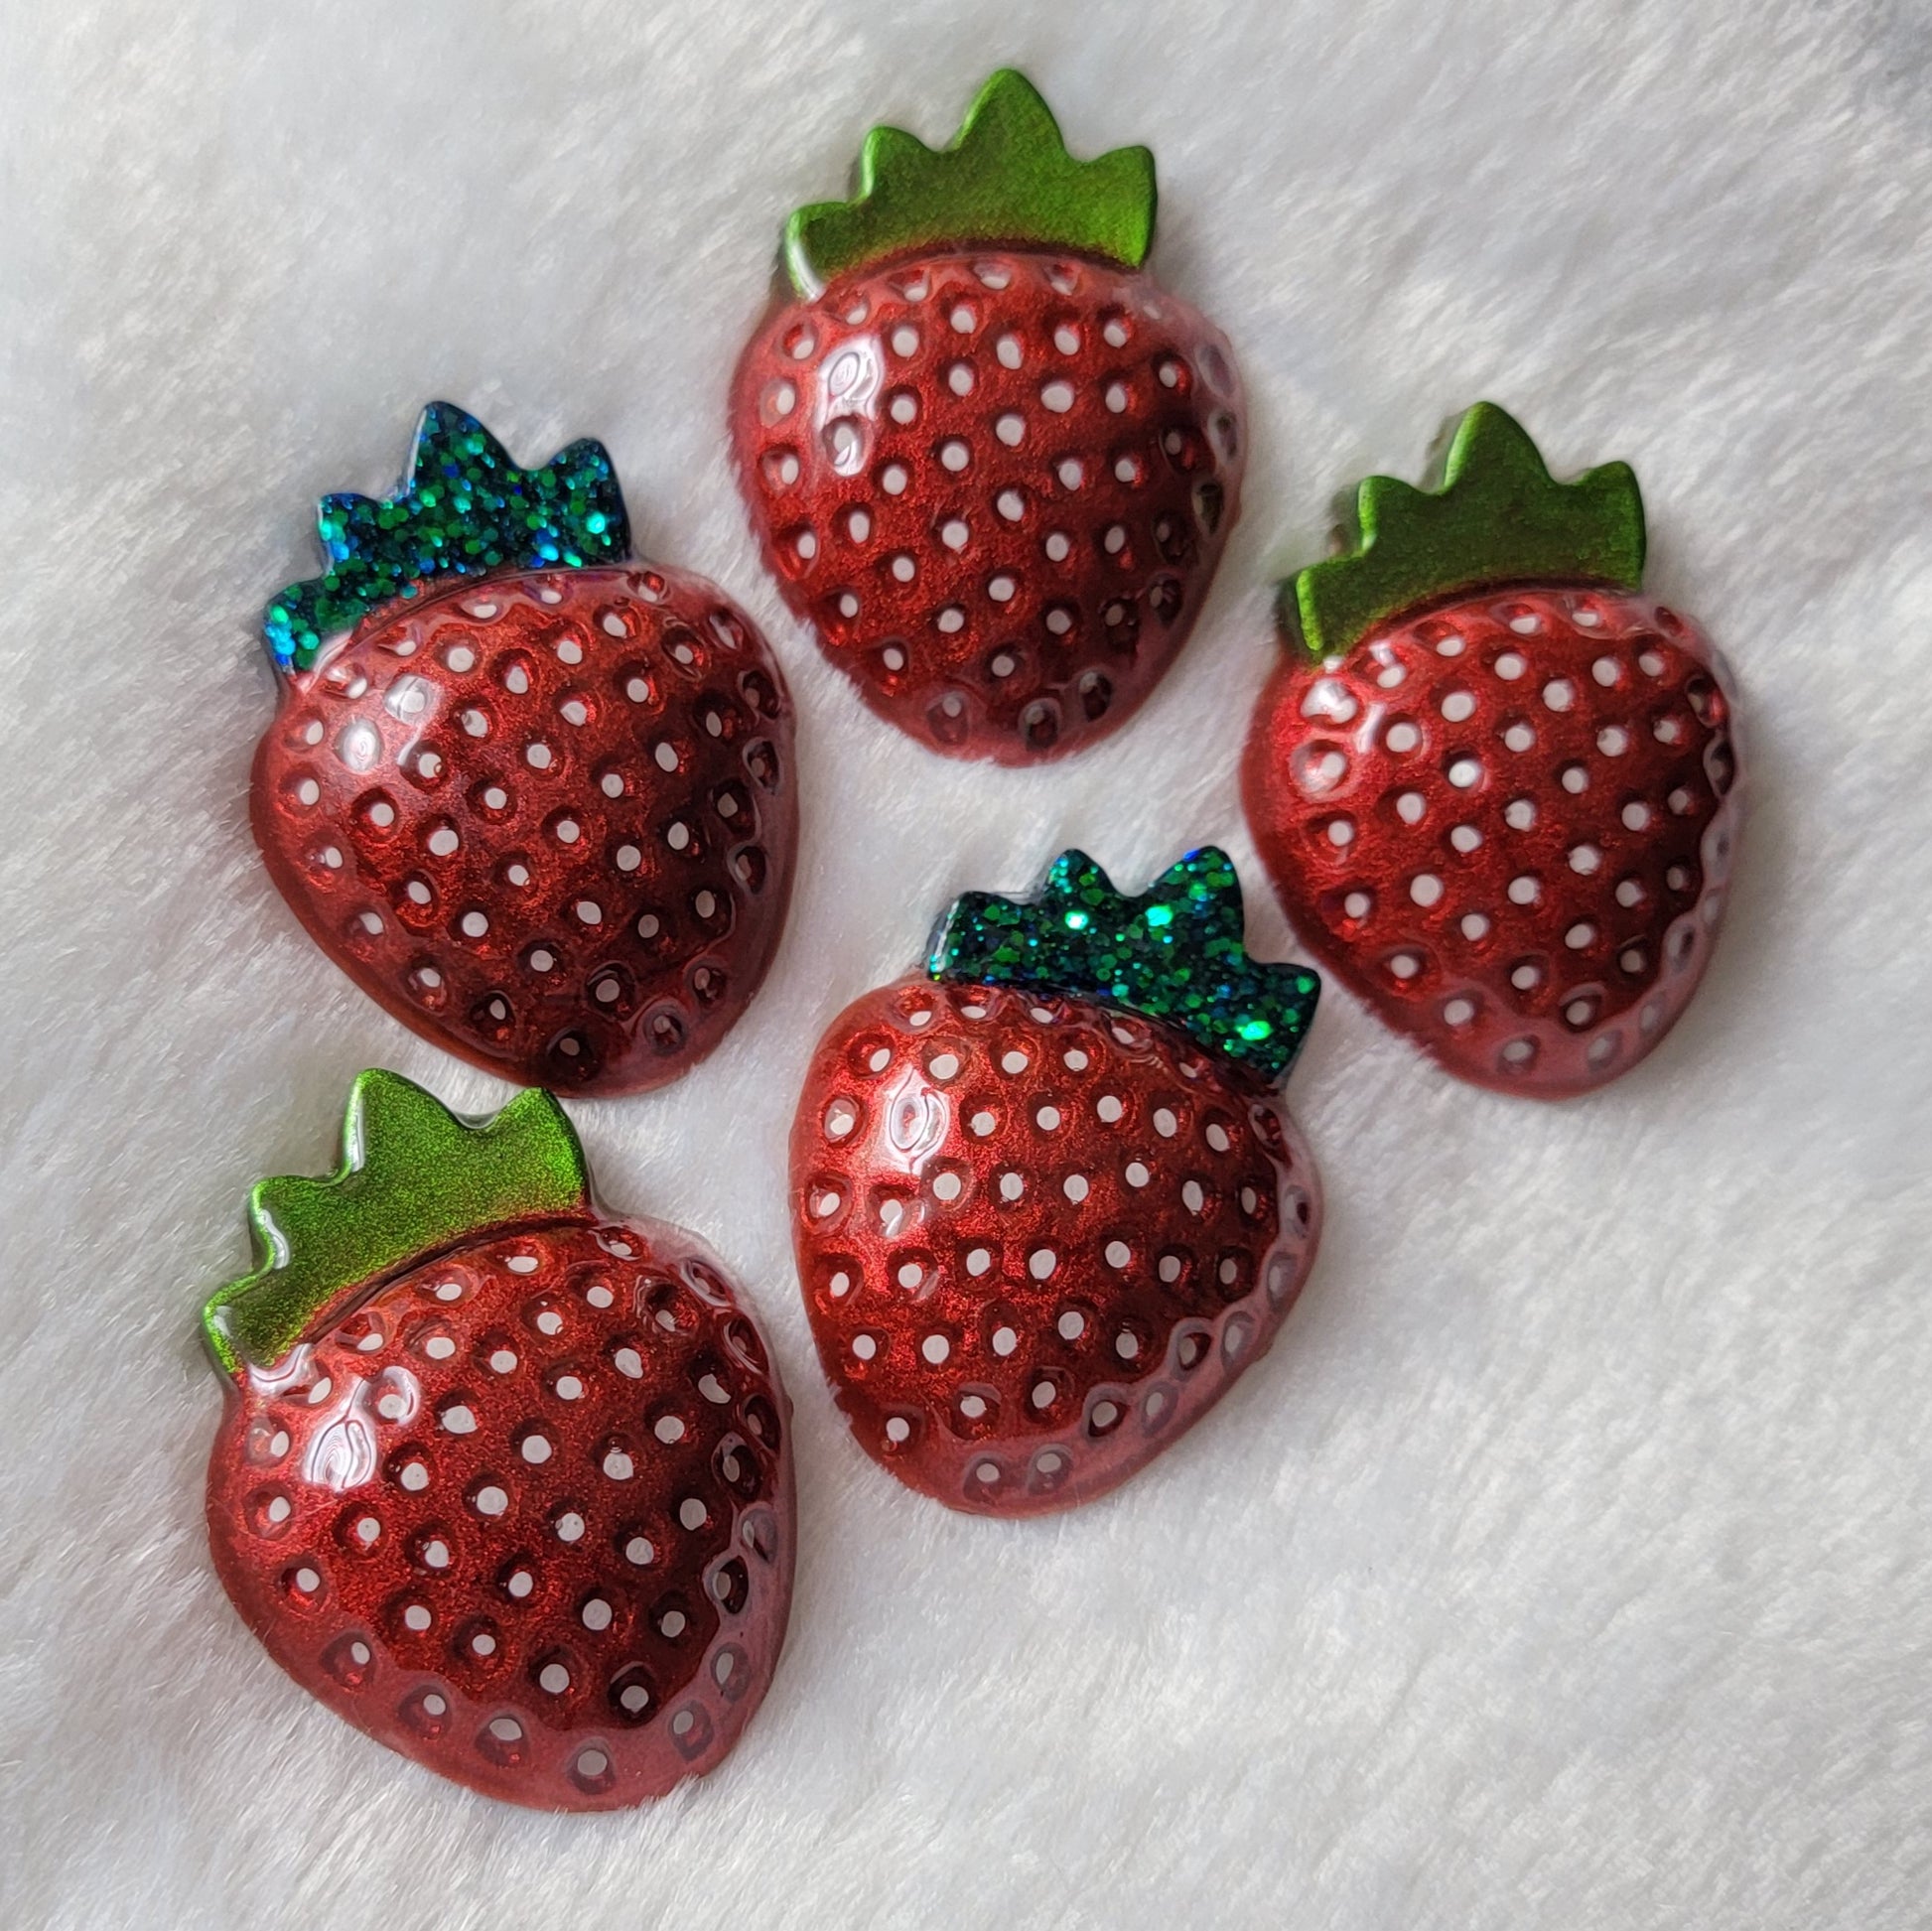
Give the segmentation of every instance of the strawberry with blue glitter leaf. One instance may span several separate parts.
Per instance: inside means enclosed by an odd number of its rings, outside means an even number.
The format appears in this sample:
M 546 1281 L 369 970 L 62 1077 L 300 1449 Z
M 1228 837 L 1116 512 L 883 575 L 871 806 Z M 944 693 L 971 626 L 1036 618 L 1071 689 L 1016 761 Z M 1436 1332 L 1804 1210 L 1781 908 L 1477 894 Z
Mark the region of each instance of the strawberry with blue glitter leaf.
M 1139 897 L 1124 897 L 1084 853 L 1064 852 L 1032 901 L 968 893 L 950 908 L 922 973 L 864 995 L 830 1025 L 808 1070 L 791 1137 L 792 1200 L 798 1265 L 822 1364 L 861 1447 L 908 1485 L 962 1511 L 1028 1515 L 1095 1497 L 1129 1477 L 1201 1416 L 1269 1344 L 1306 1279 L 1318 1241 L 1321 1193 L 1309 1149 L 1276 1092 L 1306 1037 L 1319 984 L 1305 966 L 1256 962 L 1245 951 L 1239 883 L 1227 855 L 1209 847 L 1183 857 Z
M 266 609 L 263 632 L 281 680 L 282 705 L 255 758 L 251 807 L 256 839 L 276 884 L 322 949 L 399 1020 L 456 1054 L 508 1078 L 592 1094 L 639 1090 L 678 1076 L 717 1043 L 756 992 L 782 929 L 796 838 L 791 708 L 777 662 L 746 614 L 703 578 L 630 559 L 628 518 L 609 454 L 596 441 L 576 441 L 540 469 L 520 469 L 475 417 L 445 402 L 423 412 L 405 485 L 390 497 L 326 496 L 318 515 L 326 572 L 285 589 Z

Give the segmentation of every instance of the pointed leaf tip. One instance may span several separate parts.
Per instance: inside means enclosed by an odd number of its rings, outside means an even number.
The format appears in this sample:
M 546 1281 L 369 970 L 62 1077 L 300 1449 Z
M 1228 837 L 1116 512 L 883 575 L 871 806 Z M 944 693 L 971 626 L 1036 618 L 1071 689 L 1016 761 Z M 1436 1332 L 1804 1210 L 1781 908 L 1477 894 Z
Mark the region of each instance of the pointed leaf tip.
M 251 1188 L 248 1211 L 257 1260 L 252 1272 L 215 1292 L 203 1309 L 204 1330 L 216 1359 L 231 1373 L 280 1360 L 343 1296 L 488 1228 L 589 1211 L 589 1178 L 578 1137 L 555 1097 L 543 1089 L 524 1090 L 487 1121 L 473 1122 L 456 1115 L 426 1090 L 392 1072 L 373 1068 L 356 1076 L 345 1116 L 342 1166 L 329 1177 L 276 1176 Z
M 786 226 L 784 254 L 791 281 L 801 295 L 814 298 L 830 280 L 850 269 L 917 249 L 979 245 L 1047 246 L 1086 251 L 1138 268 L 1151 245 L 1156 206 L 1154 158 L 1145 146 L 1116 149 L 1085 163 L 1072 158 L 1045 98 L 1019 70 L 1003 68 L 990 76 L 973 100 L 955 142 L 943 150 L 929 149 L 913 135 L 889 125 L 872 128 L 862 146 L 857 194 L 851 201 L 819 203 L 794 211 Z
M 613 464 L 603 445 L 588 438 L 571 443 L 540 468 L 524 472 L 477 417 L 449 402 L 434 401 L 421 412 L 403 484 L 381 500 L 346 491 L 324 496 L 318 508 L 318 536 L 327 568 L 323 576 L 288 586 L 266 608 L 262 627 L 273 659 L 284 670 L 310 668 L 327 641 L 387 601 L 414 596 L 430 583 L 502 569 L 554 569 L 621 562 L 629 551 L 627 514 Z
M 1356 544 L 1350 552 L 1308 567 L 1283 584 L 1277 610 L 1282 629 L 1316 660 L 1343 653 L 1379 624 L 1428 602 L 1487 587 L 1543 580 L 1593 582 L 1633 588 L 1641 581 L 1645 542 L 1642 502 L 1634 475 L 1624 463 L 1607 463 L 1568 483 L 1555 482 L 1527 431 L 1499 406 L 1482 401 L 1463 413 L 1450 440 L 1440 488 L 1428 491 L 1384 475 L 1365 478 L 1355 491 Z
M 1183 1030 L 1196 1041 L 1273 1083 L 1285 1076 L 1307 1035 L 1319 993 L 1318 977 L 1306 966 L 1254 961 L 1245 950 L 1242 893 L 1232 860 L 1216 847 L 1187 853 L 1138 897 L 1123 897 L 1098 865 L 1083 852 L 1069 849 L 1053 861 L 1035 897 L 1020 901 L 985 893 L 965 894 L 953 903 L 935 935 L 926 965 L 933 979 L 1041 988 L 1120 1007 Z

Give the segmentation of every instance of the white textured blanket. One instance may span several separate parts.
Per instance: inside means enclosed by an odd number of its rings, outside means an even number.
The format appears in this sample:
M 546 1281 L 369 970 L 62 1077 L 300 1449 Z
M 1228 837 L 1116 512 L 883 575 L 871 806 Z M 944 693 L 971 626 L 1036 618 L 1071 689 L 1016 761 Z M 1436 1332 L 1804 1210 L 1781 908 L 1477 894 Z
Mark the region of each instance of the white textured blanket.
M 996 0 L 534 0 L 371 6 L 16 0 L 0 29 L 1 1051 L 7 1100 L 0 1181 L 0 1920 L 12 1931 L 176 1927 L 1186 1926 L 1438 1931 L 1921 1926 L 1932 1894 L 1928 947 L 1932 920 L 1932 26 L 1920 7 L 1227 0 L 1020 9 Z M 768 626 L 798 697 L 807 816 L 793 925 L 767 988 L 723 1051 L 677 1088 L 576 1111 L 607 1196 L 699 1230 L 756 1294 L 795 1397 L 804 1542 L 791 1643 L 771 1698 L 722 1771 L 648 1811 L 589 1819 L 515 1812 L 438 1781 L 349 1730 L 282 1678 L 226 1605 L 204 1549 L 201 1470 L 220 1396 L 194 1332 L 199 1299 L 246 1261 L 240 1203 L 256 1175 L 327 1168 L 351 1072 L 389 1064 L 477 1111 L 504 1094 L 397 1027 L 318 954 L 272 890 L 246 829 L 247 759 L 272 701 L 250 627 L 265 595 L 310 566 L 309 505 L 325 488 L 389 486 L 420 403 L 442 394 L 477 410 L 526 457 L 588 432 L 612 445 L 646 548 L 719 579 Z M 933 911 L 961 888 L 1023 888 L 1075 841 L 1135 887 L 1189 843 L 1226 842 L 1249 878 L 1254 948 L 1289 952 L 1238 813 L 1235 755 L 1270 657 L 1269 579 L 1320 550 L 1332 491 L 1373 467 L 1413 476 L 1443 418 L 1482 395 L 1517 411 L 1563 474 L 1615 455 L 1636 464 L 1651 511 L 1654 585 L 1711 628 L 1742 680 L 1753 811 L 1728 929 L 1693 1012 L 1651 1063 L 1589 1102 L 1544 1108 L 1455 1086 L 1334 994 L 1290 1090 L 1328 1181 L 1326 1249 L 1274 1354 L 1159 1465 L 1087 1511 L 1019 1527 L 952 1516 L 889 1481 L 848 1441 L 817 1375 L 790 1265 L 781 1155 L 803 1057 L 831 1010 L 913 961 Z M 885 117 L 944 140 L 985 71 L 1010 60 L 1041 83 L 1079 153 L 1145 139 L 1162 167 L 1158 270 L 1233 337 L 1254 402 L 1246 511 L 1196 638 L 1141 718 L 1096 753 L 1034 775 L 943 763 L 870 719 L 760 576 L 721 426 L 732 356 L 761 311 L 782 214 L 841 189 L 865 127 Z

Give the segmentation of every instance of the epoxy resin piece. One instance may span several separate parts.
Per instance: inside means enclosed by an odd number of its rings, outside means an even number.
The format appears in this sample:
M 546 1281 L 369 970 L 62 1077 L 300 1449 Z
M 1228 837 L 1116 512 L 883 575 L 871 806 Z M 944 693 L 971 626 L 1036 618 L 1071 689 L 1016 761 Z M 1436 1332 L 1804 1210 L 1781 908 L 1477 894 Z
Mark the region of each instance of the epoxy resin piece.
M 1322 964 L 1460 1078 L 1549 1099 L 1592 1090 L 1644 1058 L 1684 1010 L 1710 959 L 1740 827 L 1739 771 L 1728 671 L 1695 623 L 1640 592 L 1645 526 L 1634 475 L 1618 463 L 1557 484 L 1524 431 L 1498 407 L 1480 403 L 1460 420 L 1438 493 L 1376 476 L 1359 485 L 1360 545 L 1285 583 L 1280 609 L 1289 648 L 1256 710 L 1243 767 L 1246 811 L 1264 861 L 1298 933 Z
M 791 707 L 776 660 L 746 615 L 703 578 L 627 562 L 625 508 L 604 448 L 579 441 L 539 470 L 521 471 L 473 416 L 439 402 L 424 412 L 405 487 L 387 500 L 332 495 L 320 507 L 327 574 L 284 591 L 267 609 L 264 631 L 282 678 L 282 703 L 255 759 L 252 809 L 256 839 L 278 887 L 321 947 L 395 1017 L 448 1050 L 508 1078 L 599 1094 L 638 1090 L 675 1078 L 717 1044 L 757 991 L 782 930 L 796 839 Z
M 465 1123 L 396 1074 L 369 1070 L 354 1082 L 342 1171 L 332 1178 L 262 1180 L 249 1199 L 260 1265 L 207 1304 L 205 1333 L 232 1385 L 209 1460 L 207 1511 L 215 1569 L 244 1620 L 289 1675 L 353 1724 L 423 1765 L 489 1795 L 544 1809 L 612 1809 L 658 1795 L 723 1758 L 767 1690 L 786 1629 L 796 1534 L 786 1401 L 756 1324 L 708 1250 L 663 1222 L 615 1219 L 595 1204 L 577 1137 L 551 1094 L 526 1090 L 486 1124 Z
M 944 754 L 1025 764 L 1081 748 L 1127 720 L 1167 669 L 1189 632 L 1238 510 L 1244 448 L 1241 391 L 1225 338 L 1143 271 L 1155 213 L 1154 159 L 1144 147 L 1073 161 L 1044 102 L 1023 75 L 1003 69 L 985 83 L 954 146 L 936 153 L 894 127 L 876 127 L 865 142 L 857 199 L 801 208 L 786 227 L 785 259 L 794 291 L 744 351 L 735 387 L 734 432 L 743 487 L 782 594 L 876 712 Z
M 1201 1416 L 1272 1339 L 1313 1262 L 1321 1212 L 1318 1182 L 1306 1143 L 1275 1092 L 1303 1041 L 1318 993 L 1312 972 L 1247 958 L 1238 882 L 1227 856 L 1209 847 L 1180 860 L 1140 898 L 1123 898 L 1083 853 L 1063 853 L 1031 903 L 971 894 L 956 902 L 936 937 L 925 973 L 866 994 L 839 1016 L 816 1047 L 790 1142 L 792 1202 L 799 1269 L 821 1361 L 860 1446 L 907 1484 L 963 1511 L 1027 1515 L 1095 1497 L 1131 1475 Z

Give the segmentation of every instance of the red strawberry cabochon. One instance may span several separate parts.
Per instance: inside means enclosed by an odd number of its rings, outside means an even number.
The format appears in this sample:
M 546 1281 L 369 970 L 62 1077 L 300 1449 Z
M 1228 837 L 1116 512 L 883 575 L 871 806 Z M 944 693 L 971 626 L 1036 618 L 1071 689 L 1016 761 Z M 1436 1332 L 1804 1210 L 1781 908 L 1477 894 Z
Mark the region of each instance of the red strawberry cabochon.
M 1643 593 L 1644 513 L 1635 477 L 1618 462 L 1558 483 L 1525 432 L 1502 409 L 1482 402 L 1462 416 L 1449 443 L 1443 484 L 1431 492 L 1376 475 L 1355 491 L 1360 537 L 1351 552 L 1311 566 L 1281 587 L 1279 624 L 1290 644 L 1257 705 L 1243 763 L 1244 804 L 1261 856 L 1295 930 L 1322 966 L 1456 1075 L 1509 1092 L 1561 1099 L 1589 1091 L 1628 1070 L 1663 1038 L 1697 988 L 1721 919 L 1740 821 L 1727 670 L 1696 624 Z
M 320 577 L 291 585 L 268 604 L 263 632 L 279 669 L 312 668 L 325 642 L 388 601 L 414 598 L 433 583 L 508 570 L 557 570 L 622 562 L 629 549 L 627 516 L 612 461 L 601 442 L 576 440 L 539 469 L 521 470 L 477 418 L 447 402 L 432 402 L 420 418 L 406 477 L 396 493 L 380 500 L 353 493 L 328 494 L 319 504 L 318 531 L 329 569 Z
M 1278 613 L 1283 630 L 1316 660 L 1342 655 L 1376 626 L 1409 610 L 1480 588 L 1537 581 L 1595 583 L 1634 590 L 1641 580 L 1645 543 L 1643 511 L 1635 475 L 1623 462 L 1605 464 L 1565 484 L 1554 481 L 1527 432 L 1501 408 L 1483 401 L 1462 415 L 1449 442 L 1441 488 L 1430 492 L 1388 476 L 1371 476 L 1358 484 L 1353 511 L 1359 538 L 1352 552 L 1310 566 L 1282 585 Z
M 661 1221 L 611 1219 L 596 1205 L 578 1138 L 553 1095 L 527 1089 L 486 1122 L 465 1122 L 406 1079 L 375 1069 L 355 1079 L 336 1175 L 263 1179 L 249 1196 L 258 1265 L 207 1302 L 204 1332 L 231 1383 L 207 1463 L 207 1516 L 212 1562 L 238 1613 L 278 1664 L 339 1716 L 424 1766 L 491 1796 L 544 1809 L 611 1809 L 637 1803 L 711 1767 L 729 1750 L 768 1687 L 786 1627 L 796 1534 L 786 1402 L 759 1330 L 713 1255 Z
M 1081 163 L 1068 153 L 1053 114 L 1031 81 L 1014 69 L 1000 69 L 985 81 L 951 147 L 936 151 L 895 126 L 877 126 L 868 134 L 860 157 L 857 196 L 851 201 L 809 205 L 790 215 L 783 240 L 786 269 L 798 293 L 811 298 L 846 271 L 897 255 L 977 243 L 1075 249 L 1138 268 L 1151 246 L 1156 209 L 1155 159 L 1145 146 L 1125 147 Z
M 1039 988 L 1117 1006 L 1180 1030 L 1201 1045 L 1274 1084 L 1286 1076 L 1307 1035 L 1319 994 L 1318 976 L 1303 965 L 1255 961 L 1246 953 L 1241 889 L 1232 861 L 1218 848 L 1204 847 L 1186 854 L 1136 898 L 1120 895 L 1094 860 L 1074 849 L 1055 859 L 1036 897 L 1019 901 L 980 892 L 963 895 L 951 905 L 930 946 L 926 967 L 934 980 Z

